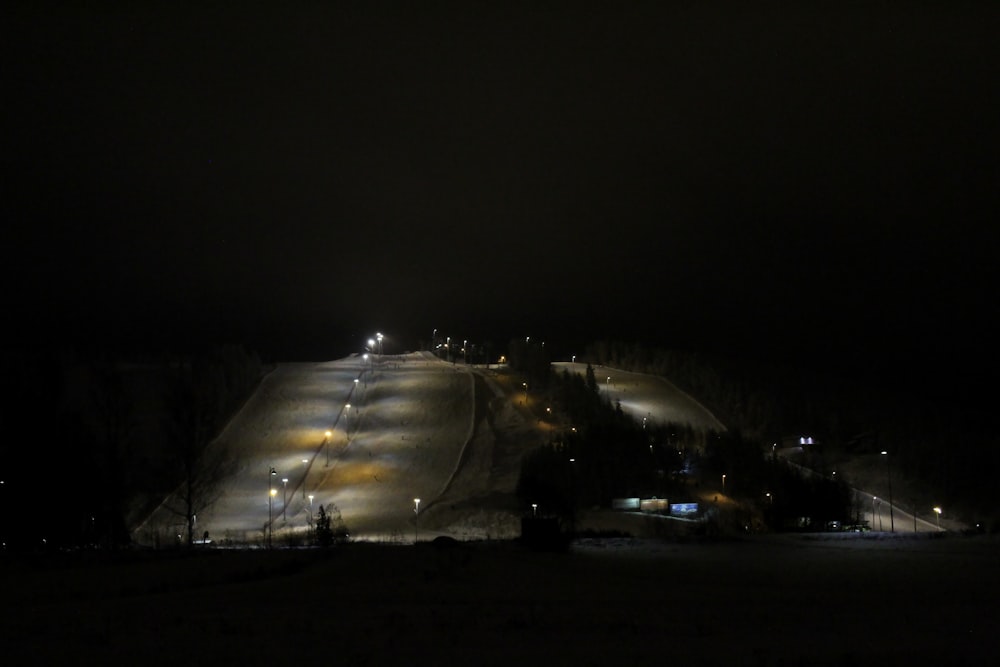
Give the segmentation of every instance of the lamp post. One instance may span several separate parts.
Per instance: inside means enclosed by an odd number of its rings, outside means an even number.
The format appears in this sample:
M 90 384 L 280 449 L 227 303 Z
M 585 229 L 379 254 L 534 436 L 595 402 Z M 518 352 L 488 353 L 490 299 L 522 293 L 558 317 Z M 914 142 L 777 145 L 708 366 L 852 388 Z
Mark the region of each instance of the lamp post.
M 894 532 L 894 524 L 893 511 L 892 498 L 891 475 L 889 455 L 887 451 L 883 450 L 880 454 L 886 456 L 887 476 L 888 490 L 889 496 L 888 498 L 890 514 L 890 532 Z
M 273 499 L 277 491 L 273 487 L 273 479 L 277 474 L 274 467 L 269 467 L 268 484 L 268 498 L 269 516 L 267 538 L 267 545 L 269 549 L 272 543 L 273 523 Z
M 414 521 L 415 527 L 415 545 L 418 541 L 418 514 L 419 510 L 420 498 L 414 498 L 414 513 L 415 517 Z
M 309 459 L 303 457 L 302 462 L 304 466 L 302 485 L 303 501 L 306 497 L 306 482 L 308 473 L 308 469 Z
M 725 492 L 726 474 L 722 474 L 722 488 L 724 494 Z
M 877 496 L 873 495 L 872 500 L 872 510 L 871 529 L 874 530 L 875 528 L 875 504 L 877 500 Z
M 282 478 L 283 488 L 283 508 L 282 506 L 283 514 L 283 521 L 287 521 L 287 515 L 286 511 L 287 507 L 287 486 L 288 478 Z
M 326 429 L 325 434 L 324 444 L 326 451 L 326 466 L 328 467 L 330 463 L 330 440 L 332 436 L 332 431 Z
M 345 422 L 345 437 L 349 443 L 350 440 L 349 436 L 350 418 L 350 414 L 351 404 L 346 402 L 344 410 Z
M 937 506 L 936 505 L 933 509 L 936 515 L 937 527 L 940 532 L 941 529 L 940 522 L 940 518 L 942 511 L 941 507 Z

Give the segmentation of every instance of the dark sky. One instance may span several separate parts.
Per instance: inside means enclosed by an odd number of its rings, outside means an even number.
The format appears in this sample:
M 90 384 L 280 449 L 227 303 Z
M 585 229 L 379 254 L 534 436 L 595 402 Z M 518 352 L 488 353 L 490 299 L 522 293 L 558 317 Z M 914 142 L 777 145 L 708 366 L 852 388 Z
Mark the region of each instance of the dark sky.
M 285 357 L 332 358 L 379 328 L 403 348 L 428 338 L 433 328 L 459 339 L 534 335 L 560 346 L 605 337 L 787 359 L 950 369 L 962 378 L 994 363 L 1000 91 L 997 3 L 506 2 L 502 3 L 233 3 L 178 10 L 169 3 L 142 3 L 117 9 L 13 11 L 3 18 L 3 136 L 5 297 L 10 325 L 32 337 L 243 341 Z

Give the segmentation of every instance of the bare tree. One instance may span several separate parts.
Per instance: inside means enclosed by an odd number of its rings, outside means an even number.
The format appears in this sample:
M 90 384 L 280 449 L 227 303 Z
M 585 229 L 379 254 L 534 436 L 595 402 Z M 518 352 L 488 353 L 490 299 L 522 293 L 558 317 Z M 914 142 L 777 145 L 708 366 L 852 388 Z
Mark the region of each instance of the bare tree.
M 221 493 L 221 481 L 229 475 L 233 466 L 232 457 L 215 438 L 222 421 L 221 402 L 224 396 L 225 385 L 222 371 L 218 366 L 201 360 L 178 365 L 170 370 L 168 386 L 168 431 L 174 473 L 179 479 L 179 487 L 165 503 L 168 510 L 184 519 L 186 526 L 186 542 L 193 545 L 197 513 L 212 505 Z

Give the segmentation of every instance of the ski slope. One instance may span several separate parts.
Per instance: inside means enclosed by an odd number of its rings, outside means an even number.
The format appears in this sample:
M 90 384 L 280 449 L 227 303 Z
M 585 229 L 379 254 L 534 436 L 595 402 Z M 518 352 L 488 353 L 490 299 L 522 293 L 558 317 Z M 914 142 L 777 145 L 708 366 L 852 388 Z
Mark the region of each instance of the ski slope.
M 211 446 L 225 449 L 236 468 L 219 486 L 219 498 L 197 512 L 196 538 L 207 532 L 214 542 L 265 544 L 269 538 L 279 545 L 308 532 L 320 507 L 335 506 L 354 540 L 406 542 L 442 535 L 463 538 L 510 536 L 518 534 L 518 508 L 512 504 L 521 455 L 547 441 L 545 432 L 512 390 L 505 392 L 492 371 L 443 361 L 427 352 L 365 358 L 359 355 L 322 363 L 282 363 L 275 368 Z M 600 389 L 634 418 L 686 423 L 700 429 L 723 428 L 713 416 L 695 400 L 662 378 L 597 367 Z M 163 544 L 185 534 L 184 518 L 168 510 L 176 501 L 165 503 L 134 532 L 138 541 Z M 553 370 L 585 373 L 586 364 L 556 363 Z

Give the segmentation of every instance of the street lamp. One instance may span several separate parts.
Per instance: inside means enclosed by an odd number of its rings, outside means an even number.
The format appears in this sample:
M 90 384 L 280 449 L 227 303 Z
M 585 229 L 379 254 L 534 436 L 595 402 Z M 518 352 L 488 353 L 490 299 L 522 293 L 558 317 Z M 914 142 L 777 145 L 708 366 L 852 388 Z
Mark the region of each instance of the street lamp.
M 724 494 L 725 492 L 725 486 L 726 478 L 726 474 L 722 474 L 722 488 Z
M 888 498 L 890 514 L 890 532 L 894 532 L 894 523 L 893 512 L 892 497 L 891 476 L 889 455 L 887 451 L 883 450 L 880 454 L 886 456 L 887 478 L 889 498 Z
M 273 487 L 273 479 L 277 474 L 274 467 L 269 467 L 268 486 L 268 497 L 269 515 L 267 541 L 268 547 L 269 549 L 271 545 L 271 537 L 273 530 L 273 499 L 277 491 Z
M 532 505 L 533 517 L 537 516 L 537 507 L 538 507 L 537 503 L 532 503 Z
M 287 515 L 286 511 L 287 505 L 287 488 L 288 478 L 282 478 L 283 488 L 283 521 L 287 521 Z
M 874 530 L 875 528 L 875 504 L 877 500 L 877 496 L 873 495 L 872 500 L 872 512 L 871 529 Z
M 268 548 L 271 548 L 273 535 L 273 500 L 276 495 L 277 491 L 273 486 L 269 491 L 269 513 L 268 536 Z
M 941 507 L 937 506 L 936 505 L 933 509 L 936 515 L 937 525 L 938 530 L 941 530 L 940 522 L 940 518 L 942 511 Z
M 326 466 L 328 467 L 330 463 L 330 440 L 332 436 L 332 430 L 325 430 L 325 437 L 324 444 L 326 451 Z
M 415 527 L 415 545 L 418 540 L 418 514 L 419 510 L 420 498 L 414 498 L 414 511 L 415 517 L 414 521 Z
M 302 462 L 304 465 L 303 479 L 302 483 L 303 495 L 304 500 L 306 496 L 306 481 L 308 473 L 308 469 L 309 459 L 303 457 Z

